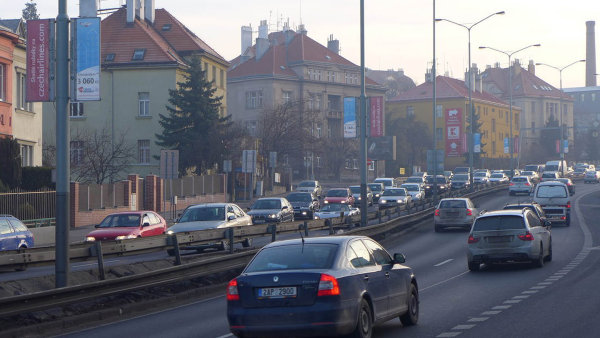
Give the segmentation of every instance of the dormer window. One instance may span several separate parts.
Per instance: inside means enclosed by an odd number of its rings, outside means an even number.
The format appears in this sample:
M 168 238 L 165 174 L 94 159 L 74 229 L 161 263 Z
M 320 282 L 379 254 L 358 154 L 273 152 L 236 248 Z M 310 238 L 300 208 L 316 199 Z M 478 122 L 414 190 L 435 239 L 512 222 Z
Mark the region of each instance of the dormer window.
M 161 29 L 163 31 L 167 31 L 171 30 L 172 25 L 170 24 L 164 24 Z
M 113 62 L 115 58 L 115 54 L 114 53 L 110 53 L 105 55 L 105 60 L 103 61 L 108 62 Z
M 145 48 L 143 49 L 135 49 L 134 52 L 132 59 L 133 60 L 143 60 L 145 55 L 146 50 Z

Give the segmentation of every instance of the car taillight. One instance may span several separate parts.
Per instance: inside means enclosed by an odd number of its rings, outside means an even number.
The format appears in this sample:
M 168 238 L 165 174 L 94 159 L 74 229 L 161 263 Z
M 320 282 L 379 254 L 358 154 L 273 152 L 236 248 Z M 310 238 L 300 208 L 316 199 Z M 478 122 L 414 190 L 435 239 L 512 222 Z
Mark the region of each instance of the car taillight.
M 325 274 L 321 274 L 317 296 L 326 296 L 339 295 L 340 291 L 338 283 L 336 278 L 330 275 Z
M 525 186 L 530 186 L 530 183 L 525 183 Z
M 237 279 L 234 279 L 229 282 L 226 293 L 226 297 L 228 301 L 236 301 L 240 299 L 237 286 Z
M 566 208 L 570 208 L 571 206 L 571 205 L 570 201 L 569 201 L 566 206 Z
M 479 238 L 477 238 L 472 235 L 471 234 L 468 238 L 468 243 L 471 244 L 475 243 L 479 241 Z
M 533 241 L 534 239 L 533 235 L 528 231 L 527 231 L 525 235 L 518 235 L 518 238 L 524 241 Z
M 440 216 L 440 210 L 438 209 L 436 209 L 434 213 L 435 216 Z
M 509 185 L 510 186 L 514 186 L 514 183 L 511 182 Z
M 472 210 L 470 209 L 466 209 L 466 215 L 468 216 L 472 216 Z

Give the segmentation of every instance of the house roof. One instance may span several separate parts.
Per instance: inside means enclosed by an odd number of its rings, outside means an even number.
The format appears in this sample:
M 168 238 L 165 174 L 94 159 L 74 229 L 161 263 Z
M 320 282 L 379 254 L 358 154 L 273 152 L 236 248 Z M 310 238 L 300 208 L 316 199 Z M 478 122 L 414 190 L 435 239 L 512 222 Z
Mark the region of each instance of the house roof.
M 535 73 L 528 70 L 517 64 L 513 68 L 513 75 L 512 79 L 513 91 L 512 93 L 513 97 L 540 97 L 561 98 L 567 100 L 572 100 L 570 96 L 564 93 L 559 90 L 535 75 Z M 502 97 L 506 99 L 511 95 L 508 88 L 509 76 L 509 68 L 489 68 L 480 74 L 484 83 L 493 83 L 502 93 Z
M 461 98 L 468 98 L 469 94 L 469 90 L 464 81 L 444 76 L 436 76 L 436 99 Z M 388 101 L 391 102 L 397 102 L 423 100 L 431 100 L 433 97 L 433 82 L 426 82 L 405 92 Z M 486 92 L 472 91 L 472 99 L 474 100 L 491 102 L 496 104 L 508 106 L 508 103 Z
M 20 18 L 18 19 L 0 19 L 0 26 L 2 26 L 12 32 L 18 35 L 23 38 L 24 38 L 24 29 L 23 31 L 24 20 Z

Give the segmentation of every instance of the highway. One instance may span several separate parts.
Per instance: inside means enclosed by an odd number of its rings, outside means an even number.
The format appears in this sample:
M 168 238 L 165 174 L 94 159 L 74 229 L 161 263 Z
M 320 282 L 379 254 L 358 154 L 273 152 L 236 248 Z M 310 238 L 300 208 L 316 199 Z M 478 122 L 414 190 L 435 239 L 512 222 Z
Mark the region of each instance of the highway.
M 600 230 L 596 227 L 600 204 L 600 191 L 596 185 L 579 184 L 577 193 L 573 197 L 573 220 L 570 227 L 556 226 L 552 228 L 554 253 L 553 261 L 538 269 L 523 265 L 496 266 L 474 273 L 467 270 L 465 250 L 466 246 L 466 231 L 434 232 L 432 222 L 424 222 L 417 230 L 382 242 L 390 253 L 401 252 L 407 256 L 407 264 L 413 268 L 419 282 L 421 301 L 420 321 L 416 327 L 403 328 L 399 320 L 393 320 L 375 328 L 374 337 L 564 337 L 596 337 L 600 329 L 600 323 L 596 320 L 600 304 L 597 300 L 600 272 L 595 267 L 600 266 Z M 116 335 L 154 337 L 229 337 L 224 295 L 172 309 L 70 334 L 65 337 L 104 337 Z M 505 193 L 498 193 L 478 202 L 483 209 L 492 210 L 519 199 L 524 200 L 529 197 L 510 197 Z

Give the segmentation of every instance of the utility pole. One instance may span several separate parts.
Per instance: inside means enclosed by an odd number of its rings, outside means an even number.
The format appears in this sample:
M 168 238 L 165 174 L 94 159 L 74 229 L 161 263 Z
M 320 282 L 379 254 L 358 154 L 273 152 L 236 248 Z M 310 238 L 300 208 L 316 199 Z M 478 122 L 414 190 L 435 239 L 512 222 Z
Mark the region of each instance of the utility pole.
M 361 194 L 360 208 L 361 212 L 361 226 L 367 226 L 367 163 L 367 141 L 366 134 L 367 130 L 366 101 L 365 70 L 365 62 L 364 11 L 364 0 L 360 0 L 360 34 L 361 80 L 360 115 L 360 136 L 359 140 L 360 158 L 360 176 L 361 182 L 360 186 Z

